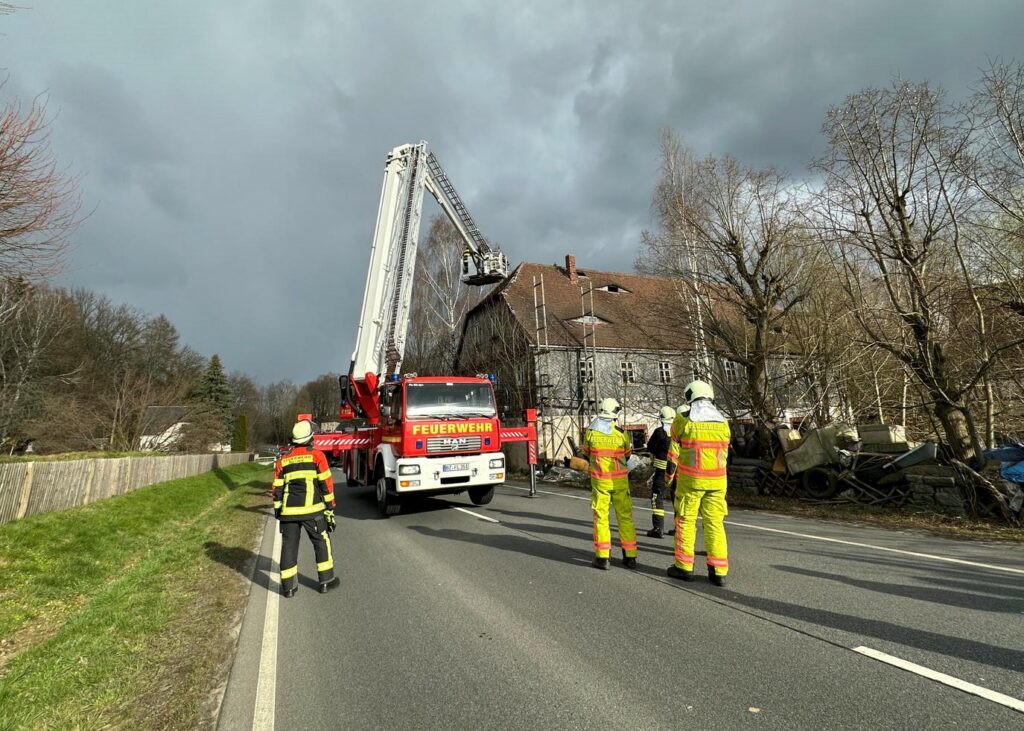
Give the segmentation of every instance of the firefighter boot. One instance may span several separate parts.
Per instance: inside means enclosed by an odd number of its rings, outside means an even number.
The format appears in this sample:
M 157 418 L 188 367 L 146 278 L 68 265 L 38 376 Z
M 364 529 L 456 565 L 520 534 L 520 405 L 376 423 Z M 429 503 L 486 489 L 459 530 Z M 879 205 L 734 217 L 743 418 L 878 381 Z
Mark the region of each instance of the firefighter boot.
M 629 556 L 623 555 L 623 566 L 628 569 L 637 569 L 638 565 L 637 556 Z
M 709 580 L 713 585 L 721 587 L 725 586 L 725 576 L 717 575 L 715 567 L 709 565 L 708 570 L 708 574 Z
M 656 528 L 651 528 L 653 529 L 648 530 L 646 534 L 649 537 L 655 538 L 659 538 L 659 539 L 664 537 L 664 533 L 660 529 Z
M 694 575 L 692 570 L 688 571 L 680 568 L 674 564 L 669 566 L 666 573 L 669 577 L 683 580 L 684 581 L 689 582 L 694 580 Z
M 334 577 L 334 578 L 327 582 L 323 582 L 319 584 L 319 591 L 322 595 L 326 593 L 331 589 L 335 588 L 340 584 L 340 580 L 338 577 Z
M 291 598 L 295 596 L 297 589 L 296 587 L 292 587 L 283 591 L 282 594 L 285 598 Z
M 592 566 L 599 569 L 606 570 L 610 569 L 610 563 L 608 557 L 595 557 Z

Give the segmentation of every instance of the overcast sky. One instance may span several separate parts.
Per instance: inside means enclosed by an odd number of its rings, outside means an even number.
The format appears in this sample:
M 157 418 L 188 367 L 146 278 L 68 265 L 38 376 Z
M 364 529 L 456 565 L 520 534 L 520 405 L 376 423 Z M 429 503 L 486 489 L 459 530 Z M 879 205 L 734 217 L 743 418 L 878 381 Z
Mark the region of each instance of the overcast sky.
M 83 207 L 94 211 L 81 228 L 61 284 L 90 287 L 151 314 L 166 313 L 191 346 L 265 382 L 287 378 L 300 383 L 326 371 L 347 371 L 360 306 L 385 155 L 396 144 L 427 139 L 488 238 L 505 248 L 512 261 L 554 262 L 573 251 L 582 267 L 631 270 L 642 230 L 651 226 L 650 199 L 657 172 L 658 129 L 673 126 L 699 154 L 733 154 L 748 164 L 779 165 L 799 176 L 821 148 L 820 125 L 826 108 L 861 87 L 887 85 L 894 74 L 937 83 L 961 97 L 989 58 L 1024 59 L 1024 2 L 963 0 L 666 0 L 659 2 L 520 0 L 515 2 L 346 0 L 21 0 L 26 9 L 0 19 L 0 63 L 8 72 L 7 98 L 48 93 L 53 145 L 63 164 L 82 176 Z

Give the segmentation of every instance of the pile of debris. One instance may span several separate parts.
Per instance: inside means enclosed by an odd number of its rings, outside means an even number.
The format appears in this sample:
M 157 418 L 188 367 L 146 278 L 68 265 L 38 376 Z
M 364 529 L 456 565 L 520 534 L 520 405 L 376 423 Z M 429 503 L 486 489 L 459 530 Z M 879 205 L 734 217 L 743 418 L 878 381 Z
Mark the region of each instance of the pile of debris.
M 740 480 L 755 481 L 757 493 L 794 496 L 818 502 L 855 502 L 873 505 L 910 505 L 959 514 L 970 512 L 966 500 L 962 474 L 943 455 L 935 442 L 916 443 L 908 440 L 903 426 L 869 424 L 856 426 L 833 425 L 800 433 L 785 426 L 777 431 L 779 449 L 772 464 L 751 459 L 730 468 L 730 478 L 735 473 Z M 1015 515 L 1020 513 L 1024 495 L 1024 446 L 1015 451 L 986 453 L 986 458 L 1004 460 L 1003 483 L 1000 490 Z

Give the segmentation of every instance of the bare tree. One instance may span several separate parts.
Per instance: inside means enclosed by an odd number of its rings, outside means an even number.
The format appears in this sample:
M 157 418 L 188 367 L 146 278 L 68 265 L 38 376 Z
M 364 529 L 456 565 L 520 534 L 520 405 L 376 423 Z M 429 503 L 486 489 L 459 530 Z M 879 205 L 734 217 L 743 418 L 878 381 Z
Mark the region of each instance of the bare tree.
M 791 180 L 777 169 L 749 169 L 730 157 L 697 160 L 672 131 L 664 132 L 661 143 L 662 169 L 653 204 L 660 229 L 644 233 L 644 250 L 637 268 L 652 273 L 676 277 L 690 316 L 686 328 L 704 338 L 708 348 L 742 368 L 743 374 L 733 402 L 748 410 L 758 427 L 763 448 L 767 448 L 767 427 L 777 419 L 778 411 L 769 393 L 770 367 L 774 355 L 789 351 L 785 327 L 792 310 L 808 297 L 808 270 L 815 260 L 802 229 L 802 216 Z M 729 391 L 730 379 L 719 379 L 719 386 Z
M 55 372 L 52 366 L 54 353 L 68 327 L 68 301 L 60 293 L 19 281 L 8 280 L 0 283 L 0 310 L 7 311 L 6 321 L 0 329 L 0 442 L 11 449 L 28 436 L 24 428 L 26 422 L 40 412 L 47 387 L 57 378 L 69 375 Z
M 301 387 L 298 392 L 296 405 L 297 411 L 304 413 L 311 413 L 315 422 L 320 423 L 336 420 L 340 401 L 340 389 L 337 373 L 329 373 L 320 376 Z
M 822 240 L 834 250 L 843 286 L 853 306 L 852 313 L 868 345 L 895 358 L 927 396 L 931 411 L 958 460 L 980 467 L 980 438 L 966 399 L 988 375 L 1004 353 L 1020 344 L 1020 339 L 994 344 L 990 336 L 993 319 L 1009 317 L 1012 313 L 984 306 L 984 286 L 974 265 L 978 258 L 978 238 L 971 235 L 967 226 L 975 201 L 971 180 L 963 174 L 971 137 L 970 130 L 956 123 L 940 92 L 929 87 L 896 81 L 890 89 L 869 89 L 848 97 L 842 105 L 829 109 L 823 129 L 829 140 L 829 153 L 814 165 L 825 179 L 815 208 Z
M 77 226 L 80 203 L 76 180 L 60 169 L 49 145 L 45 100 L 37 97 L 26 110 L 17 103 L 10 104 L 0 112 L 0 277 L 22 276 L 32 278 L 51 274 L 58 270 L 69 245 L 69 237 Z
M 436 216 L 431 220 L 428 234 L 418 253 L 412 310 L 410 314 L 410 331 L 405 362 L 407 370 L 429 373 L 442 373 L 452 368 L 464 316 L 480 298 L 480 292 L 461 281 L 462 254 L 464 243 L 458 232 L 445 216 Z

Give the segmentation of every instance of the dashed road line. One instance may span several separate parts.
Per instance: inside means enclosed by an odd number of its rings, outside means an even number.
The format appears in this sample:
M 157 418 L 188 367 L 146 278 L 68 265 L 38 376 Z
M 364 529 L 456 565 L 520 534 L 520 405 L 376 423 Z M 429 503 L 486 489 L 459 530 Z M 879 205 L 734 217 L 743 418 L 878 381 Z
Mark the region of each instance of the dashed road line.
M 471 511 L 465 508 L 456 506 L 454 509 L 456 510 L 470 515 L 483 520 L 494 523 L 500 523 L 500 521 L 496 519 Z
M 968 693 L 1002 705 L 1024 713 L 1024 701 L 1015 698 L 934 670 L 864 646 L 851 648 L 858 653 L 909 672 L 913 673 Z
M 252 730 L 257 731 L 273 731 L 275 722 L 276 704 L 276 685 L 280 586 L 271 578 L 269 582 L 262 639 L 261 653 Z M 281 532 L 275 529 L 272 552 L 270 559 L 270 576 L 279 576 L 279 567 L 276 557 L 280 557 L 281 543 Z

